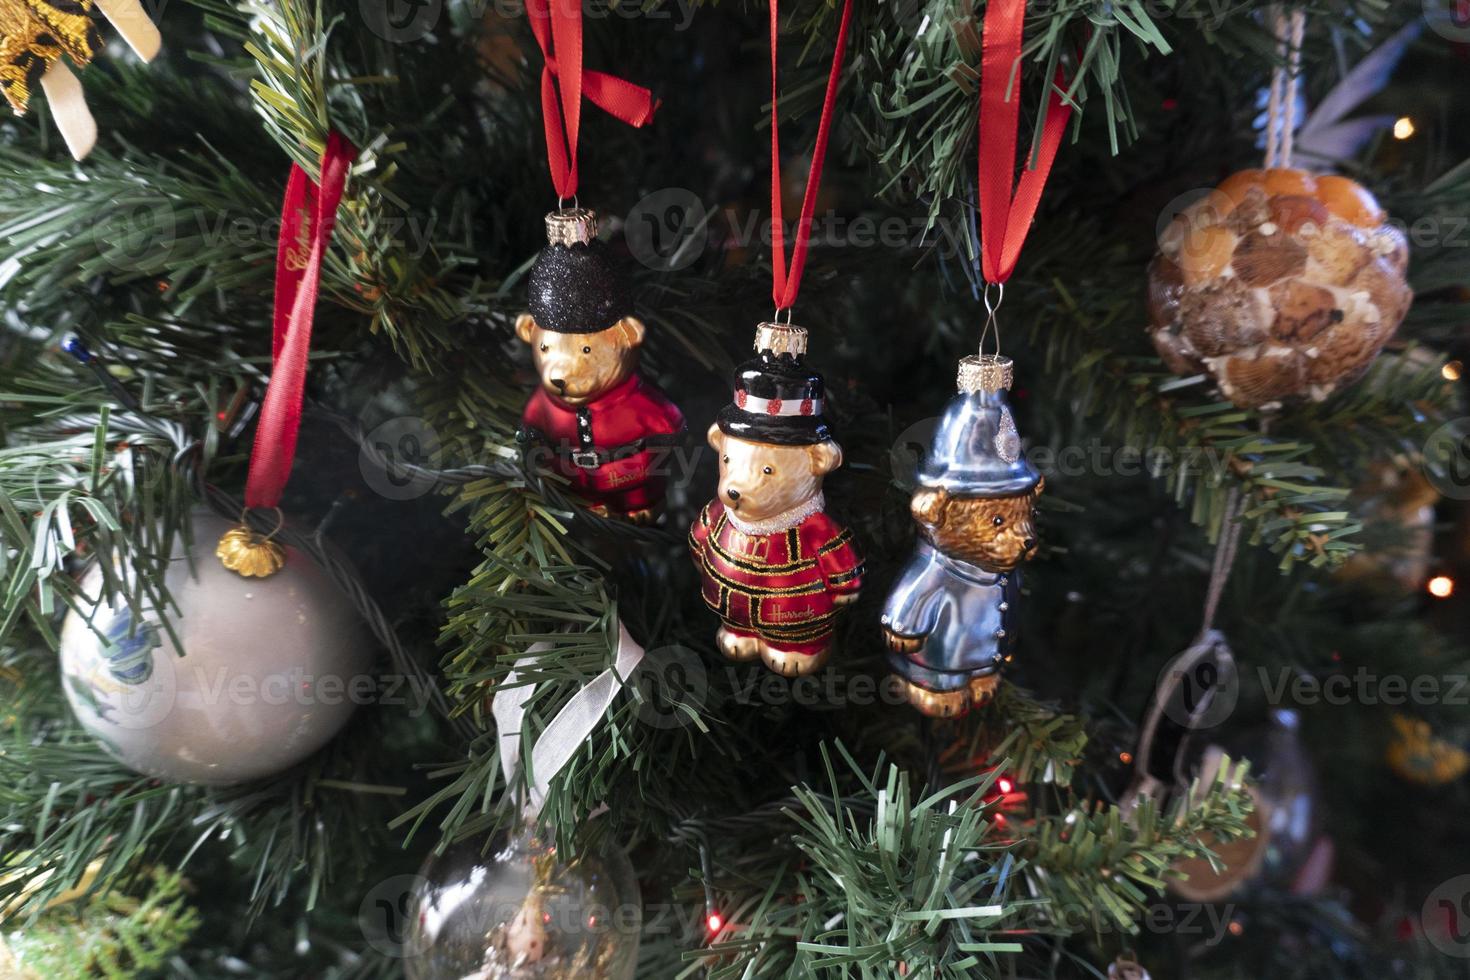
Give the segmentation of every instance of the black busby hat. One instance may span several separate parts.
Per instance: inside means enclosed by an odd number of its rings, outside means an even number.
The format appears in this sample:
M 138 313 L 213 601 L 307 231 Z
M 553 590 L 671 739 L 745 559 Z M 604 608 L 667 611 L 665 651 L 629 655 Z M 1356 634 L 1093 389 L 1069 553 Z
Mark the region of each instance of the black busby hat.
M 752 441 L 784 445 L 810 445 L 830 440 L 831 434 L 823 419 L 824 383 L 821 375 L 804 364 L 807 334 L 804 328 L 765 322 L 757 328 L 756 343 L 757 356 L 737 367 L 732 403 L 720 409 L 716 421 L 723 433 Z
M 564 209 L 546 215 L 548 244 L 538 255 L 529 277 L 531 316 L 542 329 L 563 333 L 594 333 L 606 329 L 633 312 L 625 275 L 608 247 L 596 237 L 596 213 L 585 209 Z

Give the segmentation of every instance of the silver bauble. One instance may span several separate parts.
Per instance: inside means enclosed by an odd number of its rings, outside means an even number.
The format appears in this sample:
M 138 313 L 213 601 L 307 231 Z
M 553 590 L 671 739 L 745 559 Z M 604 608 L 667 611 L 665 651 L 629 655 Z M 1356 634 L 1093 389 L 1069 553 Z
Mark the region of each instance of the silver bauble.
M 478 845 L 462 845 L 427 863 L 419 878 L 411 900 L 405 963 L 408 980 L 629 980 L 636 966 L 642 917 L 641 897 L 636 875 L 621 848 L 612 844 L 563 861 L 548 838 L 525 831 L 503 837 L 483 856 Z
M 373 650 L 358 616 L 345 595 L 310 557 L 287 546 L 285 567 L 267 578 L 246 578 L 225 568 L 215 554 L 216 545 L 232 524 L 201 509 L 192 515 L 192 544 L 187 553 L 177 544 L 164 580 L 174 604 L 167 619 L 182 648 L 176 646 L 157 611 L 144 605 L 137 617 L 120 596 L 115 605 L 101 602 L 84 615 L 74 610 L 67 615 L 61 631 L 61 664 L 67 697 L 79 721 L 118 761 L 139 772 L 169 781 L 228 785 L 278 773 L 316 752 L 343 727 L 357 705 L 374 697 Z M 80 580 L 83 594 L 96 598 L 101 594 L 101 569 L 95 566 Z

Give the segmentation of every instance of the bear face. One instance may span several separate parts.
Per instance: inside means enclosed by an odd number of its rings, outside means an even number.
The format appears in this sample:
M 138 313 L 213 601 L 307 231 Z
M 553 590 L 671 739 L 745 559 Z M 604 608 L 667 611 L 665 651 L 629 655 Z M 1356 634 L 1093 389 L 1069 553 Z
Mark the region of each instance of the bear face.
M 521 340 L 532 347 L 534 362 L 544 387 L 548 393 L 570 406 L 582 406 L 597 399 L 623 382 L 637 369 L 638 353 L 646 332 L 644 324 L 635 317 L 625 317 L 604 330 L 590 333 L 564 333 L 540 328 L 530 314 L 520 314 L 514 329 Z
M 708 430 L 708 442 L 720 455 L 720 476 L 717 495 L 726 509 L 748 523 L 766 521 L 796 509 L 820 493 L 824 476 L 842 464 L 842 449 L 831 440 L 809 445 L 782 445 L 752 441 L 727 435 L 715 423 Z
M 926 540 L 946 555 L 979 566 L 991 572 L 1009 572 L 1029 557 L 1036 547 L 1036 534 L 1033 521 L 1033 510 L 1036 497 L 1044 487 L 1039 484 L 1032 491 L 1014 496 L 994 498 L 952 495 L 943 489 L 921 489 L 911 498 L 911 511 Z

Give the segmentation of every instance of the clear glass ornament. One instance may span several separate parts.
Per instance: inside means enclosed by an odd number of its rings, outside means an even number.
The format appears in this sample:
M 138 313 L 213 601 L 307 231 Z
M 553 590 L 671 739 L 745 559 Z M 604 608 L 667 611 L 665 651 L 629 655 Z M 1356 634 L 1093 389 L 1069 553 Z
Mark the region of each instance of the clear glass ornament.
M 483 854 L 479 845 L 463 845 L 425 864 L 411 904 L 406 966 L 407 980 L 561 980 L 628 980 L 636 967 L 642 911 L 638 881 L 626 856 L 615 844 L 581 854 L 563 863 L 549 837 L 526 830 L 504 836 Z

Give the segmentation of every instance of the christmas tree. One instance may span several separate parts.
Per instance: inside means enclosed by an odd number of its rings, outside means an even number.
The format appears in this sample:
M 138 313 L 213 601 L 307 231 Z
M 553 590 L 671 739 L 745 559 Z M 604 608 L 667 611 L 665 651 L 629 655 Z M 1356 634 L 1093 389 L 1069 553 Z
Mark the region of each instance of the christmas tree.
M 1463 5 L 1369 0 L 1310 5 L 1096 2 L 627 3 L 98 3 L 2 0 L 8 119 L 0 130 L 2 646 L 0 650 L 0 974 L 6 977 L 1455 977 L 1470 954 L 1464 676 L 1467 447 L 1458 391 L 1470 312 L 1470 28 Z

